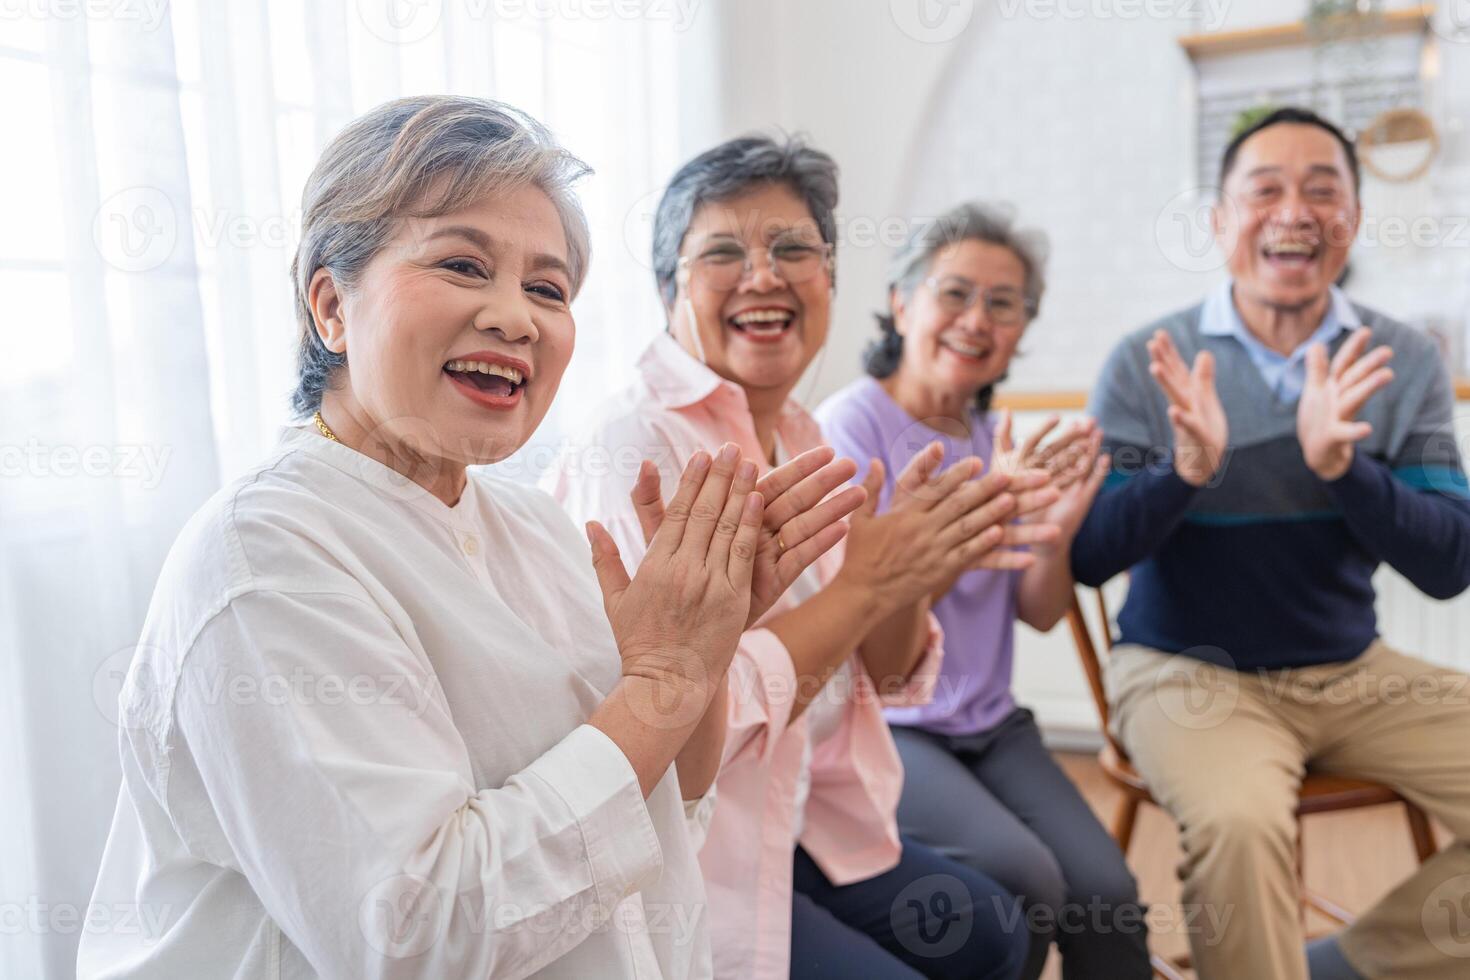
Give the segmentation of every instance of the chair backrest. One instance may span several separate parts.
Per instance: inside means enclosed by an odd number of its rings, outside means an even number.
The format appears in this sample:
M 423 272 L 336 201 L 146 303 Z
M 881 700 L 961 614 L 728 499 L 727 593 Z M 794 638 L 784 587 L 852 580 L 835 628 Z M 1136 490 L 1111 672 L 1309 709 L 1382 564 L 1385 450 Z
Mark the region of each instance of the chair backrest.
M 1111 733 L 1109 708 L 1104 684 L 1100 654 L 1084 611 L 1080 595 L 1075 589 L 1067 616 L 1077 651 L 1093 697 L 1105 739 L 1120 759 L 1127 759 L 1126 753 Z M 1093 590 L 1103 634 L 1102 649 L 1106 652 L 1111 652 L 1113 641 L 1107 603 L 1103 592 L 1101 588 Z

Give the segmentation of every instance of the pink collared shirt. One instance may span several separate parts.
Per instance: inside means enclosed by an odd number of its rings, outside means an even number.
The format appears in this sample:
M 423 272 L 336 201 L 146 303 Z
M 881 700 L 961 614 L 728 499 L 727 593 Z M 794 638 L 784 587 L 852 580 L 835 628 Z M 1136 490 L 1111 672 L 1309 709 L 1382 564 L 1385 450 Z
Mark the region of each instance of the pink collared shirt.
M 904 774 L 881 708 L 926 703 L 932 694 L 942 655 L 940 627 L 930 616 L 931 635 L 924 657 L 901 691 L 879 693 L 854 650 L 841 719 L 834 732 L 810 751 L 810 791 L 802 820 L 796 811 L 798 788 L 807 755 L 807 712 L 790 719 L 797 680 L 789 653 L 774 633 L 758 626 L 744 633 L 729 671 L 728 734 L 716 787 L 717 804 L 699 860 L 707 883 L 716 977 L 778 979 L 789 973 L 793 852 L 799 840 L 828 878 L 838 885 L 864 880 L 895 867 L 901 853 L 895 813 Z M 647 550 L 628 495 L 643 458 L 657 464 L 667 499 L 692 453 L 734 441 L 764 472 L 770 469 L 755 433 L 744 390 L 695 360 L 670 335 L 660 333 L 639 358 L 639 379 L 597 414 L 594 428 L 542 483 L 578 521 L 599 520 L 608 528 L 631 570 Z M 794 400 L 786 401 L 776 432 L 792 456 L 823 444 L 817 424 Z M 842 564 L 841 544 L 815 564 L 822 584 L 830 582 Z M 766 618 L 788 611 L 797 602 L 789 592 L 775 603 Z

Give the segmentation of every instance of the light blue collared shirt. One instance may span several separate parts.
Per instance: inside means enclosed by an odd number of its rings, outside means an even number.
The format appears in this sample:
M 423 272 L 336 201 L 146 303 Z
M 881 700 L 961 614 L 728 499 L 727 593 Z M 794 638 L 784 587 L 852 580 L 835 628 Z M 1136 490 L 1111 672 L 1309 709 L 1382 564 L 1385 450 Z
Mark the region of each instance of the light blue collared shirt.
M 1284 355 L 1270 348 L 1252 333 L 1242 321 L 1233 303 L 1233 280 L 1227 280 L 1207 296 L 1203 305 L 1200 323 L 1201 333 L 1208 336 L 1230 336 L 1240 342 L 1279 403 L 1290 403 L 1299 400 L 1305 381 L 1305 355 L 1310 346 L 1317 343 L 1328 344 L 1342 332 L 1356 329 L 1362 325 L 1360 317 L 1343 292 L 1335 286 L 1330 287 L 1330 303 L 1322 323 L 1312 335 L 1289 355 Z

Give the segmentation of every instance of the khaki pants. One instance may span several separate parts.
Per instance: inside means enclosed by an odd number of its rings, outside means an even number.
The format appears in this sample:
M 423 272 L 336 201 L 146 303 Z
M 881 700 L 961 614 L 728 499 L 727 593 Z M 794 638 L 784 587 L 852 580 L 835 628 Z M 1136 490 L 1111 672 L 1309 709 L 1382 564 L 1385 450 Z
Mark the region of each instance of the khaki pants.
M 1240 672 L 1134 645 L 1119 645 L 1108 660 L 1107 681 L 1115 731 L 1156 798 L 1179 824 L 1185 857 L 1180 869 L 1186 906 L 1207 910 L 1219 929 L 1190 931 L 1193 958 L 1201 980 L 1308 980 L 1295 874 L 1295 803 L 1304 771 L 1310 769 L 1384 782 L 1444 823 L 1456 839 L 1363 916 L 1340 937 L 1344 956 L 1366 977 L 1399 980 L 1465 980 L 1470 977 L 1470 677 L 1397 653 L 1379 641 L 1350 663 L 1276 671 Z

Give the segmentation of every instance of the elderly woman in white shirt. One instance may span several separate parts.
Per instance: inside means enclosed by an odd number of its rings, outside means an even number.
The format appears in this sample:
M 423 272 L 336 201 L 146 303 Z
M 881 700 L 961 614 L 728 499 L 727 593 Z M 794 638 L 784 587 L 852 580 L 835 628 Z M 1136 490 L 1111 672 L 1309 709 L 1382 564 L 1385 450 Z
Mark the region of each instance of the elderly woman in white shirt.
M 94 901 L 137 909 L 150 928 L 87 931 L 77 961 L 81 977 L 709 977 L 711 966 L 696 848 L 708 785 L 680 784 L 680 759 L 710 753 L 694 732 L 747 624 L 842 532 L 841 513 L 812 508 L 847 475 L 825 451 L 805 455 L 760 482 L 734 446 L 692 460 L 631 581 L 607 531 L 590 523 L 585 541 L 548 496 L 466 468 L 503 459 L 527 441 L 549 407 L 573 349 L 572 301 L 588 269 L 588 228 L 568 185 L 586 170 L 534 121 L 504 106 L 476 99 L 429 97 L 390 102 L 353 123 L 328 146 L 305 188 L 303 237 L 293 269 L 302 334 L 297 408 L 309 423 L 288 429 L 270 457 L 207 502 L 182 532 L 163 569 L 121 700 L 123 782 Z

